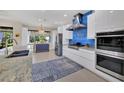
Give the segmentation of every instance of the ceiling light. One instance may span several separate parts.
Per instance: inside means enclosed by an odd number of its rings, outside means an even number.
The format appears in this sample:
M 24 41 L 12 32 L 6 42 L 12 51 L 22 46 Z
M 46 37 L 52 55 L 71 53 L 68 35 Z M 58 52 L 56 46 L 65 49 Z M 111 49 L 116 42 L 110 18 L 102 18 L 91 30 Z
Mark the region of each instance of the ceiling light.
M 64 14 L 64 17 L 67 17 L 67 14 Z
M 40 22 L 43 20 L 39 19 L 37 20 Z
M 113 13 L 115 11 L 111 10 L 110 13 Z
M 41 10 L 42 13 L 47 11 L 45 10 Z

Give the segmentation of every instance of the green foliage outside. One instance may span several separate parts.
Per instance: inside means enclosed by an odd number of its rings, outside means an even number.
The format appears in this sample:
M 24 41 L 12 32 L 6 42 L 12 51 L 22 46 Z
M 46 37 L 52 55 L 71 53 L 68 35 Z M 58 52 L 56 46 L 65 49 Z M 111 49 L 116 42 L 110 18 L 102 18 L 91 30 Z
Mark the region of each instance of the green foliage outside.
M 30 42 L 33 43 L 36 41 L 36 42 L 41 43 L 45 43 L 46 42 L 45 35 L 39 35 L 35 36 L 30 36 Z
M 7 42 L 7 47 L 14 46 L 13 45 L 13 40 L 11 38 L 13 37 L 13 33 L 11 32 L 0 32 L 3 33 L 3 37 L 0 43 L 0 49 L 3 48 L 5 48 L 6 46 L 6 40 Z

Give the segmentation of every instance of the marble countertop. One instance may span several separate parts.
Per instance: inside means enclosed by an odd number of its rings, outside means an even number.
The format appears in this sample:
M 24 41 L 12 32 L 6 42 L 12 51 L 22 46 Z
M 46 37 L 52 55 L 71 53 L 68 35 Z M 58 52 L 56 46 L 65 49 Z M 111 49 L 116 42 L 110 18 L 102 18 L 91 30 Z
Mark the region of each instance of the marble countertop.
M 30 54 L 29 56 L 17 57 L 10 58 L 6 58 L 6 56 L 0 56 L 0 82 L 18 82 L 22 81 L 23 82 L 27 82 L 32 81 L 31 76 L 32 59 L 32 57 Z
M 0 64 L 4 62 L 7 62 L 5 63 L 10 62 L 18 62 L 16 61 L 21 62 L 22 62 L 26 60 L 30 60 L 32 58 L 31 55 L 27 55 L 29 56 L 22 56 L 18 57 L 6 58 L 8 56 L 0 56 Z

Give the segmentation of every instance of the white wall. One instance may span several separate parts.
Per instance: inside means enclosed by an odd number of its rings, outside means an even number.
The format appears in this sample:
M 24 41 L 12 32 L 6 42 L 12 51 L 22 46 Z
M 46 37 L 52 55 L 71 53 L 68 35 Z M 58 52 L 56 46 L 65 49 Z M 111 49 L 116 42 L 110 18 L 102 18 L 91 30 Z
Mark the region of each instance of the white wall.
M 28 29 L 34 30 L 35 29 L 36 31 L 37 27 L 27 26 L 25 26 L 21 23 L 14 21 L 10 20 L 0 19 L 0 26 L 6 26 L 13 27 L 13 38 L 17 40 L 16 41 L 19 43 L 16 45 L 14 41 L 14 46 L 19 46 L 22 45 L 20 46 L 24 45 L 27 45 L 29 42 L 29 37 L 30 33 L 29 33 Z M 15 36 L 17 32 L 18 34 L 19 32 L 19 37 L 17 37 Z
M 29 32 L 27 27 L 23 27 L 22 30 L 22 34 L 21 34 L 22 36 L 22 40 L 21 41 L 23 46 L 27 45 L 28 43 L 29 45 L 29 40 L 30 32 Z
M 57 32 L 58 34 L 57 30 L 53 30 L 53 32 L 52 30 L 50 34 L 51 38 L 50 49 L 55 49 L 55 44 L 56 38 Z
M 17 43 L 18 41 L 18 45 L 21 45 L 22 36 L 21 32 L 22 34 L 22 24 L 18 22 L 10 21 L 11 20 L 0 19 L 0 26 L 8 26 L 13 27 L 13 38 L 16 39 Z M 19 34 L 19 37 L 15 37 L 16 32 L 17 33 Z M 14 45 L 15 45 L 15 44 L 14 43 Z

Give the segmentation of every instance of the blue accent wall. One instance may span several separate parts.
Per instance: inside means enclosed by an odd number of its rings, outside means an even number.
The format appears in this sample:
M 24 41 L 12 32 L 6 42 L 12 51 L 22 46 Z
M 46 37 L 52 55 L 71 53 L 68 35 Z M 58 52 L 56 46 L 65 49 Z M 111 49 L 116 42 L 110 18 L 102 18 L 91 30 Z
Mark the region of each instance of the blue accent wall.
M 73 32 L 73 39 L 72 40 L 73 44 L 77 44 L 75 43 L 79 42 L 83 45 L 89 44 L 91 47 L 94 47 L 95 43 L 95 40 L 93 39 L 87 39 L 87 28 L 80 28 L 82 29 L 77 29 L 74 31 Z M 91 12 L 93 11 L 88 11 L 90 12 L 85 13 L 81 19 L 81 23 L 85 24 L 87 27 L 87 16 L 93 13 Z M 74 20 L 73 21 L 74 23 Z

